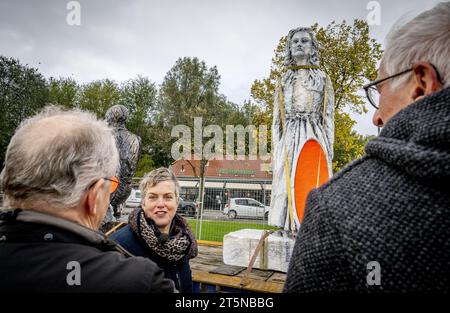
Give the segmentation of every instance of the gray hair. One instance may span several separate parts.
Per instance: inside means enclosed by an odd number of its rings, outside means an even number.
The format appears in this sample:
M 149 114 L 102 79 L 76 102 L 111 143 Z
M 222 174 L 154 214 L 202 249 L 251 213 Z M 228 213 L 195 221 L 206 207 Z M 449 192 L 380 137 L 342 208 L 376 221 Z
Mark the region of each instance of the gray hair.
M 395 26 L 388 35 L 386 47 L 381 63 L 387 75 L 393 75 L 409 68 L 416 62 L 425 61 L 434 65 L 439 73 L 444 87 L 450 86 L 450 2 L 444 2 L 438 4 L 433 8 L 420 14 L 403 26 Z M 390 85 L 392 89 L 396 89 L 407 81 L 410 75 L 405 75 L 393 79 Z
M 32 208 L 34 203 L 44 203 L 56 208 L 72 208 L 76 206 L 90 186 L 99 179 L 114 176 L 118 167 L 119 161 L 118 153 L 110 127 L 103 121 L 97 119 L 94 114 L 79 110 L 65 111 L 58 107 L 50 105 L 45 108 L 38 114 L 22 122 L 10 142 L 6 154 L 5 165 L 0 177 L 2 188 L 5 194 L 5 206 L 10 207 L 9 202 L 22 207 Z
M 153 187 L 162 182 L 166 181 L 170 181 L 174 183 L 175 187 L 175 195 L 178 200 L 180 189 L 179 183 L 176 177 L 170 169 L 163 167 L 154 170 L 144 175 L 144 177 L 141 182 L 139 187 L 143 198 L 145 198 L 146 194 L 148 188 Z
M 291 66 L 296 65 L 295 61 L 291 53 L 291 40 L 294 35 L 298 32 L 303 31 L 308 33 L 311 39 L 313 51 L 311 55 L 308 60 L 309 65 L 319 65 L 319 51 L 320 45 L 315 36 L 311 28 L 305 27 L 299 27 L 294 29 L 290 30 L 287 36 L 285 50 L 285 58 L 284 62 L 286 66 Z

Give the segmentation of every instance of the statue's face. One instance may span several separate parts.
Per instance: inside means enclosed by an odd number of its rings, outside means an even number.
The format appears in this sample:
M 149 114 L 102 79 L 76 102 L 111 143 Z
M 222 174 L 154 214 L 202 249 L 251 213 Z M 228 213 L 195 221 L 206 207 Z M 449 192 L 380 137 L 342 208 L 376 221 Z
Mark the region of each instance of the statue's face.
M 304 31 L 299 31 L 294 34 L 291 39 L 290 44 L 291 45 L 290 49 L 292 57 L 297 60 L 302 60 L 306 59 L 310 56 L 312 55 L 313 51 L 312 41 L 310 36 L 308 32 Z

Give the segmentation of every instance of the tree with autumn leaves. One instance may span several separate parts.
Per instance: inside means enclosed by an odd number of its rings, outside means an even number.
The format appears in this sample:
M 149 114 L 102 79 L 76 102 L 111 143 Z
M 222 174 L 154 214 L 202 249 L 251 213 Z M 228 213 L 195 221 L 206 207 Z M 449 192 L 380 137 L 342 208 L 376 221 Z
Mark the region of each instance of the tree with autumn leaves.
M 333 168 L 334 172 L 338 171 L 347 163 L 363 155 L 365 143 L 369 139 L 353 131 L 353 127 L 356 123 L 347 112 L 351 111 L 357 113 L 367 112 L 365 105 L 364 97 L 358 93 L 366 81 L 375 79 L 377 72 L 377 63 L 380 59 L 382 54 L 381 45 L 374 39 L 369 37 L 369 28 L 367 22 L 356 19 L 352 25 L 348 25 L 346 20 L 339 24 L 333 21 L 326 27 L 319 27 L 317 23 L 310 26 L 321 46 L 319 50 L 320 54 L 320 66 L 328 75 L 332 82 L 335 93 L 335 134 Z M 252 122 L 256 125 L 262 124 L 271 125 L 272 119 L 274 96 L 277 79 L 283 74 L 286 69 L 283 63 L 286 40 L 285 36 L 279 40 L 272 62 L 269 76 L 260 80 L 255 80 L 251 88 L 251 95 L 253 100 L 257 105 L 253 111 Z

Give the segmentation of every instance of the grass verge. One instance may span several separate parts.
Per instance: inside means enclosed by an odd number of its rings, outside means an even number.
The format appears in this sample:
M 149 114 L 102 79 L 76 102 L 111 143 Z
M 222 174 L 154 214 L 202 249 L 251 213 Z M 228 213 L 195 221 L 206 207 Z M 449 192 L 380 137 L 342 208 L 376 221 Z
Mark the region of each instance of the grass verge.
M 253 223 L 234 221 L 205 221 L 204 219 L 201 229 L 201 236 L 197 235 L 197 240 L 204 240 L 208 241 L 223 242 L 223 236 L 228 233 L 242 229 L 257 229 L 274 230 L 278 228 L 273 227 L 266 224 L 258 223 Z M 187 219 L 188 222 L 194 234 L 197 234 L 197 227 L 200 227 L 200 222 L 194 219 Z

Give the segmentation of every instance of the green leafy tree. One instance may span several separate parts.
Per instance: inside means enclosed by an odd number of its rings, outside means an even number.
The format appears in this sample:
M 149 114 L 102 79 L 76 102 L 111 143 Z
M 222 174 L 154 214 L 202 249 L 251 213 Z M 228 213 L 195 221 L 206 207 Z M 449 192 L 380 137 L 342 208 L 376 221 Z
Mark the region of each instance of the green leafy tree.
M 381 45 L 369 36 L 369 27 L 365 21 L 356 19 L 352 25 L 348 25 L 346 20 L 339 24 L 333 21 L 325 28 L 319 27 L 317 23 L 311 26 L 321 46 L 319 50 L 322 69 L 328 74 L 332 82 L 335 93 L 335 132 L 347 132 L 340 135 L 336 134 L 334 146 L 334 171 L 338 170 L 347 162 L 360 156 L 363 146 L 358 149 L 341 150 L 348 145 L 340 141 L 352 137 L 355 144 L 362 144 L 358 134 L 352 130 L 354 122 L 349 129 L 346 125 L 338 124 L 344 121 L 349 123 L 350 117 L 343 112 L 348 110 L 358 113 L 366 112 L 364 97 L 358 92 L 366 81 L 374 79 L 377 74 L 376 66 L 382 55 Z M 282 36 L 274 52 L 269 76 L 260 80 L 255 80 L 251 88 L 251 95 L 253 100 L 262 109 L 253 116 L 254 124 L 263 123 L 271 126 L 274 96 L 277 80 L 285 72 L 284 59 L 284 51 L 287 38 Z
M 371 137 L 366 137 L 352 130 L 356 122 L 352 120 L 348 113 L 340 113 L 335 115 L 335 141 L 340 143 L 339 144 L 335 144 L 334 149 L 333 172 L 336 172 L 343 168 L 346 164 L 357 158 L 363 156 L 364 152 L 364 148 L 366 144 Z
M 156 168 L 155 163 L 152 158 L 149 154 L 143 154 L 140 158 L 137 165 L 135 175 L 133 176 L 138 177 L 142 177 L 147 173 Z
M 37 113 L 40 109 L 44 107 L 48 99 L 48 92 L 45 79 L 36 69 L 20 64 L 19 60 L 0 56 L 0 167 L 3 167 L 6 150 L 10 140 L 16 129 L 23 120 Z
M 243 119 L 238 107 L 234 104 L 228 101 L 225 96 L 219 93 L 220 80 L 220 76 L 215 66 L 208 68 L 205 63 L 197 58 L 180 58 L 166 75 L 160 89 L 158 105 L 158 121 L 166 134 L 171 132 L 172 128 L 177 125 L 185 125 L 194 131 L 194 117 L 202 117 L 202 126 L 211 125 L 217 125 L 225 129 L 225 125 Z M 170 154 L 171 145 L 166 145 L 167 154 Z M 207 142 L 208 138 L 203 138 L 203 143 Z
M 194 135 L 194 117 L 202 117 L 202 126 L 211 125 L 217 125 L 225 129 L 225 125 L 231 122 L 231 119 L 239 115 L 239 111 L 236 106 L 228 101 L 225 96 L 219 93 L 220 80 L 220 76 L 216 67 L 208 67 L 205 63 L 197 58 L 191 58 L 185 57 L 177 60 L 175 64 L 166 75 L 160 88 L 158 110 L 159 133 L 163 132 L 165 140 L 160 141 L 164 147 L 158 147 L 159 152 L 166 150 L 166 155 L 170 155 L 171 144 L 178 139 L 174 138 L 168 145 L 167 134 L 171 133 L 172 128 L 177 125 L 186 125 L 191 129 L 192 143 Z M 209 160 L 203 154 L 198 169 L 190 160 L 186 160 L 192 167 L 194 172 L 201 178 L 200 190 L 200 195 L 203 195 L 205 166 Z M 203 145 L 210 138 L 202 138 Z M 223 153 L 223 151 L 214 151 L 217 153 Z
M 48 81 L 48 89 L 49 95 L 48 100 L 50 103 L 59 105 L 68 108 L 73 108 L 77 106 L 77 97 L 80 91 L 80 87 L 74 79 L 70 78 L 65 78 L 61 77 L 58 79 L 51 77 Z
M 325 28 L 319 27 L 317 23 L 311 27 L 322 46 L 320 50 L 321 65 L 330 77 L 335 91 L 335 108 L 337 112 L 342 112 L 344 108 L 348 108 L 357 113 L 366 112 L 364 97 L 357 93 L 362 87 L 367 80 L 373 80 L 377 75 L 377 63 L 381 58 L 382 54 L 381 45 L 374 39 L 369 37 L 369 28 L 366 21 L 355 19 L 353 26 L 347 25 L 345 20 L 340 24 L 333 22 Z
M 130 114 L 126 125 L 128 130 L 141 138 L 141 147 L 142 155 L 138 165 L 138 170 L 145 173 L 154 168 L 154 160 L 150 155 L 152 154 L 154 142 L 154 128 L 156 110 L 157 94 L 157 89 L 154 83 L 150 81 L 147 77 L 138 76 L 136 78 L 128 80 L 121 84 L 120 93 L 120 98 L 119 103 L 127 107 Z M 148 157 L 150 159 L 141 159 L 144 157 Z M 151 159 L 151 163 L 147 162 Z
M 219 93 L 220 76 L 215 66 L 208 68 L 205 63 L 197 58 L 189 58 L 185 57 L 177 60 L 175 64 L 166 75 L 160 89 L 160 110 L 165 124 L 172 126 L 179 124 L 193 126 L 193 117 L 203 117 L 203 125 L 216 124 L 220 125 L 227 120 L 227 115 L 232 109 L 225 97 Z
M 119 87 L 116 82 L 108 79 L 99 80 L 86 84 L 81 87 L 78 103 L 79 108 L 85 110 L 91 111 L 96 113 L 97 117 L 104 118 L 107 110 L 112 106 L 119 103 L 121 96 Z
M 138 76 L 137 78 L 128 80 L 123 83 L 120 89 L 120 99 L 119 103 L 127 107 L 129 111 L 130 115 L 126 125 L 128 129 L 143 138 L 145 137 L 147 127 L 153 122 L 152 118 L 156 112 L 157 90 L 156 85 L 146 77 Z

